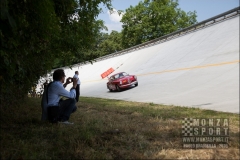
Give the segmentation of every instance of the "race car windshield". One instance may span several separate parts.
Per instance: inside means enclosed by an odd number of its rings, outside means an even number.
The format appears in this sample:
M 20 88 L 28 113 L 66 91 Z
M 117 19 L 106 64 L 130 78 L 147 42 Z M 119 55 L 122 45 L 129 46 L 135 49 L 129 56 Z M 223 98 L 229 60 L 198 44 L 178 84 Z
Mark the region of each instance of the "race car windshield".
M 112 80 L 120 78 L 128 75 L 127 73 L 123 72 L 124 73 L 120 73 L 111 77 L 110 79 Z

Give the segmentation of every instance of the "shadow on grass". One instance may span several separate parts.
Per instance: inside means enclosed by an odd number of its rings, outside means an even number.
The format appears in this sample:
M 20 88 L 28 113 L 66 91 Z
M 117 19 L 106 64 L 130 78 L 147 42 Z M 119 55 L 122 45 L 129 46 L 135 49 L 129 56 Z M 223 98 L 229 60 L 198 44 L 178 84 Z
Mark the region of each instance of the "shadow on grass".
M 239 158 L 239 115 L 235 114 L 225 113 L 194 108 L 170 106 L 159 105 L 152 103 L 141 103 L 95 98 L 84 98 L 82 96 L 77 104 L 78 110 L 71 116 L 70 121 L 74 121 L 74 125 L 52 124 L 40 121 L 41 114 L 40 99 L 36 99 L 32 98 L 28 99 L 24 105 L 17 108 L 10 108 L 1 115 L 1 143 L 5 145 L 1 149 L 1 158 L 6 159 L 28 159 L 32 158 L 45 159 L 144 159 L 148 158 L 152 159 L 156 158 L 175 159 L 179 158 L 186 159 L 223 159 L 221 158 L 234 159 Z M 228 118 L 231 120 L 230 131 L 230 143 L 231 148 L 223 151 L 218 149 L 192 150 L 182 149 L 181 123 L 182 119 L 187 117 L 200 118 Z M 215 155 L 217 151 L 219 154 Z

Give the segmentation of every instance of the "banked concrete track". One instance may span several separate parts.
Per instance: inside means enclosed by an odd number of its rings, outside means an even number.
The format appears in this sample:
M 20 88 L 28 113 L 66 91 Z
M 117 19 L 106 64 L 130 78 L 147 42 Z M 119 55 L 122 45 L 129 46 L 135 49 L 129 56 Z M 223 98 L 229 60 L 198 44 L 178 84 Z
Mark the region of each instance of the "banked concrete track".
M 239 113 L 239 12 L 238 15 L 228 19 L 193 31 L 187 34 L 178 36 L 167 41 L 156 44 L 121 55 L 96 62 L 92 64 L 74 66 L 73 70 L 65 69 L 67 76 L 73 76 L 75 70 L 79 70 L 80 76 L 82 82 L 81 87 L 81 96 L 106 98 L 113 99 L 118 99 L 130 101 L 149 102 L 160 104 L 195 107 L 206 109 L 228 112 Z M 122 71 L 132 74 L 137 75 L 139 83 L 138 87 L 133 88 L 120 92 L 109 92 L 106 86 L 107 78 L 102 79 L 100 75 L 111 67 L 116 70 L 112 74 Z

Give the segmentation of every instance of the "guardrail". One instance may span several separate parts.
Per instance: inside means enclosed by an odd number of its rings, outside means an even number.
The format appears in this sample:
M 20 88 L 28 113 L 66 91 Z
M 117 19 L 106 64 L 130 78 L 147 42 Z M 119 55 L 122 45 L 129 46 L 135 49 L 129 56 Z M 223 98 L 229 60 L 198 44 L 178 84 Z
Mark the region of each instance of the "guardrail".
M 206 27 L 213 24 L 223 21 L 236 16 L 240 14 L 240 7 L 238 7 L 233 9 L 218 15 L 208 19 L 201 22 L 188 27 L 174 32 L 166 35 L 159 38 L 154 39 L 149 41 L 120 51 L 104 56 L 98 58 L 93 60 L 95 62 L 107 59 L 121 55 L 126 54 L 130 52 L 144 48 L 161 43 L 178 37 L 192 32 Z M 91 63 L 89 62 L 82 62 L 84 63 L 75 64 L 72 66 L 80 66 L 85 65 Z

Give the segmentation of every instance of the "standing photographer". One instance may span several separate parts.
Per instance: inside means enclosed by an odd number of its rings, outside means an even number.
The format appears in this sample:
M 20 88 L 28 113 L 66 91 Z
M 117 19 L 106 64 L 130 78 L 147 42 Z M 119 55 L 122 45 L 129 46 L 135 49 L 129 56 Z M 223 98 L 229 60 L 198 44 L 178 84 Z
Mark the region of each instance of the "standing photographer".
M 42 100 L 42 120 L 52 120 L 51 114 L 55 114 L 57 116 L 53 117 L 56 119 L 53 121 L 59 121 L 59 123 L 70 124 L 74 124 L 69 122 L 68 121 L 70 117 L 71 113 L 75 112 L 77 108 L 75 104 L 76 104 L 76 99 L 75 101 L 77 83 L 78 79 L 69 77 L 64 84 L 66 76 L 63 69 L 58 69 L 54 71 L 53 76 L 53 82 L 49 83 L 47 87 L 44 91 L 43 97 Z M 65 88 L 69 83 L 73 83 L 73 87 L 68 92 Z M 57 108 L 55 112 L 57 113 L 48 113 L 51 111 L 48 109 L 55 108 L 53 107 Z M 60 101 L 61 96 L 65 97 L 69 98 L 68 99 Z
M 76 101 L 78 102 L 79 101 L 80 91 L 80 84 L 81 84 L 80 80 L 78 76 L 79 76 L 79 72 L 77 71 L 75 71 L 75 75 L 72 77 L 78 79 L 77 83 L 76 92 Z

